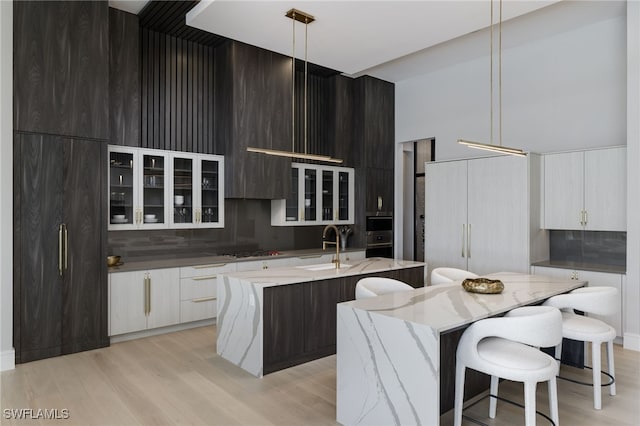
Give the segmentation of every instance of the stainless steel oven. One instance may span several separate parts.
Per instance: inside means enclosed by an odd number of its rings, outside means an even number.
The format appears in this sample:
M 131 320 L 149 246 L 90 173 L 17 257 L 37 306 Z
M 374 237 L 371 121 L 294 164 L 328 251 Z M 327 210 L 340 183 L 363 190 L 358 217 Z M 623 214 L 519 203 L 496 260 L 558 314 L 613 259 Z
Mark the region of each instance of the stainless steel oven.
M 366 234 L 367 238 L 366 247 L 366 257 L 380 257 L 393 258 L 393 220 L 392 216 L 368 216 L 366 220 Z

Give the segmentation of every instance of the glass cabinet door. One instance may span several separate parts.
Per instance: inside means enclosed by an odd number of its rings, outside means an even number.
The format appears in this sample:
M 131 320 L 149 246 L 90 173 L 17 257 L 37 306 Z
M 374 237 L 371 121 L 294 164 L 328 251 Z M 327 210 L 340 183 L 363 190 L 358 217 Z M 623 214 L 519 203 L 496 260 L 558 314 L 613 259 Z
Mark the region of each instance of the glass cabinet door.
M 163 224 L 167 222 L 167 218 L 165 218 L 165 204 L 166 200 L 165 183 L 164 179 L 166 167 L 167 166 L 165 156 L 157 154 L 143 153 L 142 158 L 143 181 L 142 184 L 142 198 L 143 224 Z
M 304 221 L 317 221 L 317 174 L 318 170 L 314 169 L 304 169 Z
M 321 198 L 322 202 L 322 216 L 321 220 L 325 221 L 329 221 L 333 220 L 334 216 L 334 170 L 322 170 L 322 194 Z
M 200 195 L 201 205 L 199 213 L 200 220 L 203 224 L 218 223 L 221 217 L 220 206 L 219 175 L 219 161 L 203 160 L 202 159 L 200 164 L 201 174 L 201 184 Z
M 135 225 L 134 185 L 135 167 L 134 152 L 122 152 L 110 151 L 109 184 L 110 193 L 109 202 L 109 225 Z
M 342 172 L 341 170 L 338 174 L 338 220 L 343 221 L 349 220 L 349 205 L 350 197 L 353 196 L 350 192 L 350 174 L 347 172 Z
M 300 169 L 296 167 L 292 167 L 291 172 L 291 192 L 286 200 L 285 212 L 285 222 L 295 222 L 299 221 L 299 177 Z
M 173 199 L 171 200 L 173 219 L 174 224 L 194 224 L 193 194 L 194 160 L 188 157 L 175 156 L 172 158 L 173 164 L 173 170 L 172 183 L 173 181 L 172 193 Z

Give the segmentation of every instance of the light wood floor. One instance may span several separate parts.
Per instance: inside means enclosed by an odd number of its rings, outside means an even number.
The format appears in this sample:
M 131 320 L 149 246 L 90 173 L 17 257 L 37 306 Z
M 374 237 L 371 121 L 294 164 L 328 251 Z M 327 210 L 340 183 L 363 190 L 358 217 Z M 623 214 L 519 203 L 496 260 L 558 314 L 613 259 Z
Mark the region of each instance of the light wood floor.
M 215 325 L 115 344 L 107 348 L 18 365 L 16 369 L 1 373 L 1 404 L 0 421 L 1 425 L 52 424 L 96 425 L 171 424 L 220 425 L 335 425 L 335 355 L 257 379 L 215 355 Z M 640 353 L 624 350 L 616 345 L 616 362 L 618 395 L 611 398 L 603 388 L 603 410 L 592 410 L 591 389 L 559 380 L 560 418 L 563 425 L 638 425 L 640 420 Z M 6 408 L 69 409 L 70 420 L 34 421 L 5 419 Z M 524 423 L 524 412 L 503 404 L 498 405 L 498 416 L 495 421 L 486 420 L 487 404 L 485 400 L 465 413 L 493 425 L 511 425 Z M 521 384 L 502 383 L 501 395 L 519 401 L 523 400 Z M 539 385 L 538 407 L 547 413 L 546 385 Z M 442 417 L 442 424 L 450 424 L 451 413 Z M 544 419 L 539 419 L 539 424 L 545 425 Z

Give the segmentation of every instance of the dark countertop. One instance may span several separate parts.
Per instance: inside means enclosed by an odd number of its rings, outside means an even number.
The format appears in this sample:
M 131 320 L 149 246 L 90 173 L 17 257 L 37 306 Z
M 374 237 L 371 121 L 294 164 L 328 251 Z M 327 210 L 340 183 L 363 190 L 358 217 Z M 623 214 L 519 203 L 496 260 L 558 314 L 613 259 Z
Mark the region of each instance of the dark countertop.
M 591 271 L 609 273 L 626 274 L 626 267 L 624 266 L 606 265 L 580 262 L 564 261 L 556 261 L 547 260 L 538 262 L 532 264 L 532 266 L 549 267 L 564 269 Z
M 107 268 L 109 273 L 116 272 L 125 272 L 169 268 L 185 267 L 199 265 L 220 265 L 228 263 L 233 263 L 251 261 L 269 260 L 285 258 L 300 257 L 313 257 L 320 256 L 324 254 L 333 254 L 336 250 L 330 250 L 324 251 L 320 249 L 291 250 L 281 251 L 275 256 L 254 256 L 238 258 L 232 256 L 228 256 L 197 254 L 186 255 L 181 253 L 159 257 L 142 257 L 129 260 L 123 257 L 121 265 Z M 365 248 L 348 248 L 339 252 L 344 253 L 365 251 Z

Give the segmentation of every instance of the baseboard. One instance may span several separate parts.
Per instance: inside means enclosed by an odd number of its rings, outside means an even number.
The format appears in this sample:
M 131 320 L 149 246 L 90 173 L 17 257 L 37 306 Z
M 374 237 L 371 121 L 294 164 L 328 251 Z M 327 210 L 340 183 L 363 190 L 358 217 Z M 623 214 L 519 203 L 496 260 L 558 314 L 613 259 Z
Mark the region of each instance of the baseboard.
M 624 340 L 623 345 L 624 349 L 627 349 L 636 351 L 640 351 L 640 334 L 632 333 L 624 333 Z
M 184 330 L 197 327 L 212 325 L 216 323 L 216 319 L 214 317 L 213 319 L 209 319 L 174 325 L 170 326 L 157 328 L 124 334 L 109 337 L 111 344 L 136 339 Z
M 0 353 L 0 371 L 10 370 L 15 369 L 15 349 L 10 349 L 12 350 L 7 350 Z

